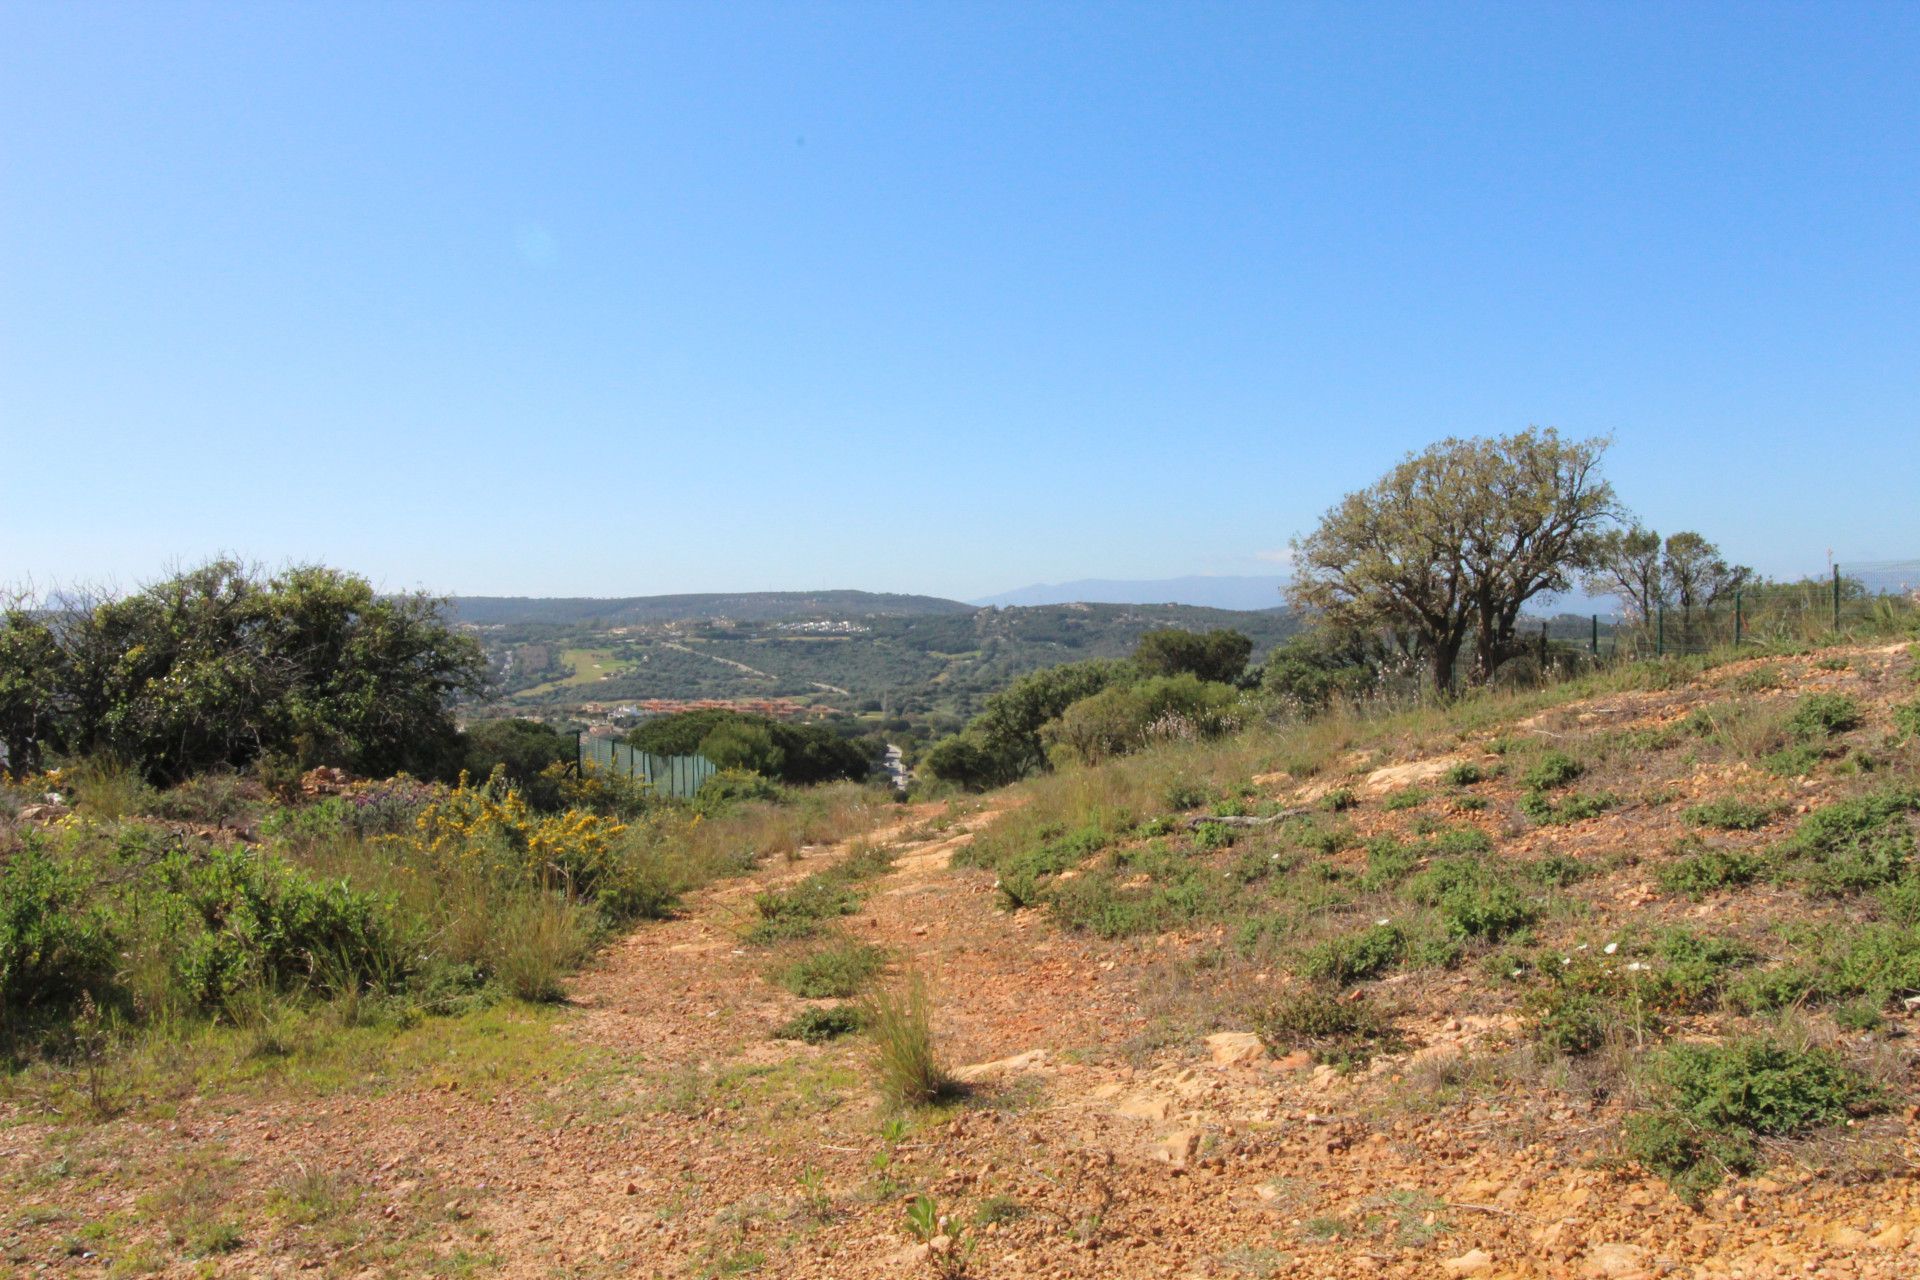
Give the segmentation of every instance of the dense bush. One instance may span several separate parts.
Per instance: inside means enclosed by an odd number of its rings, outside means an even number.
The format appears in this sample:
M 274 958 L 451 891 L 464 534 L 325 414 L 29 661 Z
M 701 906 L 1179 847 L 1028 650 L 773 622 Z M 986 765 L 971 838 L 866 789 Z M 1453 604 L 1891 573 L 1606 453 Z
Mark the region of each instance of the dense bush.
M 790 723 L 759 715 L 722 709 L 707 709 L 680 713 L 649 720 L 628 733 L 627 742 L 638 749 L 665 756 L 703 755 L 724 769 L 750 771 L 794 786 L 843 779 L 857 781 L 865 779 L 873 768 L 868 747 L 819 725 Z
M 326 763 L 381 777 L 403 768 L 432 772 L 446 759 L 456 737 L 450 708 L 453 696 L 484 684 L 484 662 L 478 644 L 449 625 L 441 602 L 422 595 L 379 595 L 364 579 L 317 566 L 297 567 L 268 578 L 230 561 L 217 561 L 127 596 L 30 615 L 17 610 L 0 617 L 0 724 L 15 770 L 33 765 L 46 748 L 129 761 L 153 782 L 174 782 L 218 767 L 240 768 L 264 756 L 284 757 L 300 767 Z
M 83 994 L 105 991 L 115 960 L 114 941 L 100 912 L 89 904 L 89 879 L 80 867 L 54 858 L 32 838 L 8 860 L 0 863 L 0 1032 L 15 1015 L 58 1011 Z
M 1073 762 L 1092 763 L 1139 749 L 1151 741 L 1209 739 L 1237 728 L 1239 693 L 1231 686 L 1205 682 L 1190 673 L 1113 686 L 1070 705 L 1057 720 L 1048 724 L 1042 735 L 1051 753 Z
M 1748 1173 L 1759 1165 L 1755 1137 L 1793 1135 L 1875 1105 L 1877 1092 L 1828 1049 L 1795 1049 L 1769 1040 L 1749 1038 L 1722 1045 L 1674 1045 L 1654 1061 L 1652 1074 L 1662 1105 L 1657 1111 L 1632 1118 L 1626 1132 L 1626 1151 L 1652 1171 L 1668 1179 L 1681 1194 L 1692 1199 L 1719 1182 L 1724 1172 Z

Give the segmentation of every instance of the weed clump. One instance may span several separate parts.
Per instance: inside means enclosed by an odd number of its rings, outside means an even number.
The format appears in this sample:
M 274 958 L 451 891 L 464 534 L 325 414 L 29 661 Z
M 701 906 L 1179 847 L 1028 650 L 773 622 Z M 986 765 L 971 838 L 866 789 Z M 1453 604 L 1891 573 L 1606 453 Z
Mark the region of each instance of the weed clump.
M 1529 791 L 1542 791 L 1566 787 L 1576 780 L 1586 771 L 1580 762 L 1557 750 L 1550 750 L 1539 757 L 1525 772 L 1522 781 Z
M 876 991 L 860 1006 L 859 1016 L 873 1042 L 873 1070 L 880 1093 L 888 1105 L 905 1108 L 926 1105 L 957 1092 L 957 1085 L 942 1067 L 935 1049 L 931 1025 L 932 1003 L 924 978 L 916 972 L 897 986 Z
M 1784 874 L 1801 882 L 1808 892 L 1823 896 L 1837 897 L 1894 883 L 1906 868 L 1915 850 L 1915 835 L 1910 815 L 1920 811 L 1920 789 L 1906 787 L 1888 789 L 1828 805 L 1807 816 L 1781 851 L 1787 861 Z
M 849 1005 L 807 1008 L 774 1031 L 773 1039 L 796 1040 L 811 1044 L 822 1044 L 860 1030 L 862 1023 L 859 1008 Z
M 1711 893 L 1745 886 L 1759 878 L 1768 865 L 1763 858 L 1744 852 L 1714 848 L 1696 843 L 1686 847 L 1694 850 L 1656 870 L 1656 881 L 1665 893 L 1682 895 L 1698 901 Z
M 1706 803 L 1690 807 L 1682 813 L 1683 819 L 1691 825 L 1712 827 L 1724 830 L 1751 831 L 1763 827 L 1779 813 L 1779 807 L 1734 797 L 1722 797 Z
M 886 963 L 886 953 L 879 947 L 848 942 L 829 947 L 794 961 L 780 970 L 777 976 L 780 983 L 795 995 L 807 999 L 844 998 L 854 996 Z

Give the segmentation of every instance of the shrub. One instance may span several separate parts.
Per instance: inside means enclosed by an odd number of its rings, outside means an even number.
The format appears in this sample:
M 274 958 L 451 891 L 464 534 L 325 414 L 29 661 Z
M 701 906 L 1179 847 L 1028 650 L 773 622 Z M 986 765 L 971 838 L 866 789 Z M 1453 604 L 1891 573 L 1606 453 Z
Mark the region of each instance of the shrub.
M 1603 1045 L 1607 1027 L 1617 1020 L 1617 1012 L 1592 992 L 1562 985 L 1531 993 L 1525 1007 L 1535 1039 L 1551 1049 L 1574 1057 L 1591 1052 Z
M 1806 817 L 1782 850 L 1789 860 L 1789 873 L 1815 893 L 1835 897 L 1889 884 L 1899 879 L 1915 849 L 1915 836 L 1909 815 L 1920 810 L 1920 789 L 1892 788 L 1822 807 Z
M 1391 1020 L 1365 1000 L 1350 1001 L 1325 991 L 1309 990 L 1284 997 L 1254 1016 L 1254 1030 L 1269 1048 L 1278 1053 L 1305 1046 L 1318 1061 L 1342 1067 L 1361 1067 L 1377 1053 L 1399 1052 L 1405 1040 L 1392 1025 Z
M 1050 753 L 1088 764 L 1133 751 L 1154 740 L 1195 740 L 1215 738 L 1238 727 L 1239 692 L 1230 685 L 1205 682 L 1189 672 L 1111 686 L 1071 704 L 1058 719 L 1047 724 L 1040 734 Z
M 1878 1105 L 1878 1091 L 1830 1051 L 1816 1048 L 1796 1049 L 1762 1038 L 1747 1038 L 1720 1045 L 1675 1044 L 1656 1058 L 1652 1074 L 1662 1105 L 1653 1115 L 1635 1117 L 1628 1123 L 1626 1151 L 1675 1185 L 1676 1192 L 1695 1197 L 1719 1182 L 1722 1170 L 1745 1173 L 1758 1166 L 1753 1137 L 1792 1135 Z
M 798 959 L 781 969 L 778 975 L 779 982 L 797 996 L 810 999 L 851 997 L 856 994 L 886 964 L 886 953 L 878 947 L 853 943 L 842 943 Z
M 1566 787 L 1584 773 L 1584 765 L 1571 757 L 1556 750 L 1550 750 L 1539 757 L 1523 774 L 1523 783 L 1531 792 Z
M 1779 811 L 1779 806 L 1746 800 L 1736 797 L 1722 797 L 1706 803 L 1690 807 L 1683 814 L 1683 819 L 1691 825 L 1716 827 L 1725 830 L 1752 831 L 1766 825 Z
M 324 976 L 353 988 L 405 974 L 407 960 L 390 926 L 389 905 L 373 895 L 353 890 L 345 881 L 317 882 L 272 855 L 236 847 L 210 850 L 199 860 L 182 851 L 169 854 L 155 870 L 168 902 L 160 905 L 169 921 L 171 963 L 176 989 L 202 1008 L 217 1008 L 240 990 L 258 984 L 284 991 Z M 503 922 L 502 937 L 513 930 Z
M 931 1029 L 931 1001 L 924 979 L 916 972 L 899 985 L 874 992 L 860 1008 L 860 1018 L 873 1042 L 873 1064 L 877 1085 L 883 1099 L 891 1106 L 910 1107 L 931 1103 L 956 1091 L 956 1086 L 938 1061 Z
M 1383 808 L 1389 811 L 1401 811 L 1415 808 L 1426 802 L 1429 797 L 1427 792 L 1418 788 L 1408 788 L 1389 796 L 1383 803 Z
M 820 1044 L 860 1030 L 862 1025 L 859 1008 L 849 1005 L 814 1007 L 805 1009 L 773 1032 L 773 1039 L 796 1040 L 811 1044 Z
M 0 862 L 0 1031 L 14 1014 L 62 1009 L 84 994 L 103 993 L 111 981 L 116 950 L 105 920 L 88 902 L 89 879 L 78 866 L 54 859 L 36 840 L 30 840 L 8 861 Z
M 1530 819 L 1542 825 L 1558 825 L 1587 820 L 1598 816 L 1617 803 L 1619 799 L 1611 793 L 1569 793 L 1556 805 L 1544 792 L 1537 789 L 1523 793 L 1519 805 L 1522 813 Z
M 1330 790 L 1323 799 L 1322 803 L 1328 811 L 1337 813 L 1349 810 L 1357 806 L 1358 800 L 1354 791 L 1347 786 Z
M 1204 784 L 1183 780 L 1178 780 L 1168 785 L 1164 797 L 1165 808 L 1177 812 L 1189 811 L 1211 802 L 1214 797 L 1212 789 Z
M 1831 693 L 1815 693 L 1802 698 L 1784 724 L 1785 730 L 1796 739 L 1808 742 L 1819 741 L 1858 727 L 1864 721 L 1858 704 L 1847 695 Z
M 1389 924 L 1373 926 L 1359 932 L 1327 940 L 1308 950 L 1302 957 L 1299 970 L 1302 976 L 1312 979 L 1326 979 L 1342 985 L 1378 976 L 1400 962 L 1407 953 L 1407 937 L 1399 927 Z
M 1920 700 L 1894 706 L 1891 715 L 1893 727 L 1899 736 L 1906 739 L 1920 738 Z
M 696 811 L 707 817 L 718 816 L 745 802 L 777 800 L 782 793 L 779 786 L 761 774 L 737 769 L 723 769 L 706 778 L 693 797 L 693 805 Z
M 249 809 L 257 793 L 257 784 L 251 784 L 230 771 L 219 771 L 195 776 L 158 795 L 150 804 L 150 812 L 165 819 L 211 825 L 222 828 Z
M 1451 766 L 1444 776 L 1444 782 L 1454 786 L 1473 786 L 1485 780 L 1489 774 L 1479 764 L 1472 762 L 1461 762 Z
M 1698 850 L 1658 869 L 1656 879 L 1663 891 L 1699 900 L 1710 893 L 1746 885 L 1757 879 L 1767 865 L 1763 859 L 1748 853 L 1700 846 Z

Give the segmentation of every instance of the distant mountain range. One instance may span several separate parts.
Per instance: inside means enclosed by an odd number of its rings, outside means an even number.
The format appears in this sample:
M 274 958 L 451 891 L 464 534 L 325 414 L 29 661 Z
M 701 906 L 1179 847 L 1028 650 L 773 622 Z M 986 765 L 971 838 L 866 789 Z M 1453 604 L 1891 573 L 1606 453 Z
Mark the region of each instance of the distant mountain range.
M 614 598 L 566 598 L 459 596 L 452 601 L 458 621 L 478 626 L 535 623 L 614 626 L 724 618 L 747 622 L 816 618 L 836 619 L 971 614 L 976 606 L 937 597 L 847 590 L 805 592 L 712 593 Z
M 984 606 L 1033 606 L 1071 603 L 1176 604 L 1240 611 L 1256 611 L 1285 607 L 1284 592 L 1288 579 L 1282 575 L 1254 576 L 1192 576 L 1154 580 L 1119 580 L 1085 579 L 1056 584 L 1034 584 L 972 602 Z

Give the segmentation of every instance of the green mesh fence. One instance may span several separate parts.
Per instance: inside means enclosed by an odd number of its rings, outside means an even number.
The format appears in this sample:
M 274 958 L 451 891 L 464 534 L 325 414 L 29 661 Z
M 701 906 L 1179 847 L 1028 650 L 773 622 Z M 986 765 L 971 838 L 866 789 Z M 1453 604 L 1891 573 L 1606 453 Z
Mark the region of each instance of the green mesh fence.
M 659 793 L 683 799 L 692 798 L 706 780 L 720 770 L 713 762 L 701 756 L 659 756 L 630 746 L 613 738 L 582 735 L 579 740 L 578 763 L 583 773 L 593 770 L 645 781 Z

